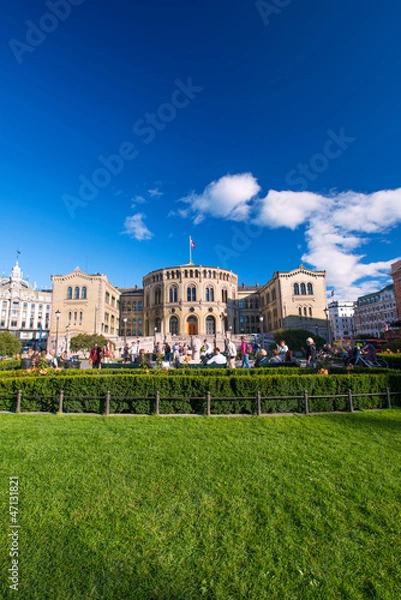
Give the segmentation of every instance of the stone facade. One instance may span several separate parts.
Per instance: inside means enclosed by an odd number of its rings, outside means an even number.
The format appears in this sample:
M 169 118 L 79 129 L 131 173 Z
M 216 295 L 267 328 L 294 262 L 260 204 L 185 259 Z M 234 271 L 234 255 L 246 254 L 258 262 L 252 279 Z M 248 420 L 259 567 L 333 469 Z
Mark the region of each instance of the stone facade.
M 351 301 L 333 301 L 329 303 L 329 318 L 334 340 L 341 341 L 351 340 L 354 336 L 354 311 L 355 303 Z
M 82 333 L 93 333 L 102 334 L 107 338 L 116 338 L 119 334 L 120 325 L 119 321 L 120 315 L 120 291 L 109 282 L 105 274 L 85 274 L 77 267 L 73 272 L 65 275 L 52 275 L 53 289 L 53 302 L 52 317 L 50 325 L 50 346 L 55 346 L 57 337 L 58 343 L 58 351 L 67 347 L 70 338 Z M 55 317 L 59 310 L 59 318 Z
M 327 308 L 326 271 L 312 271 L 301 265 L 297 269 L 286 272 L 275 272 L 271 280 L 258 290 L 259 298 L 260 314 L 263 318 L 263 327 L 265 332 L 273 332 L 280 329 L 307 329 L 327 339 L 328 335 L 325 309 Z

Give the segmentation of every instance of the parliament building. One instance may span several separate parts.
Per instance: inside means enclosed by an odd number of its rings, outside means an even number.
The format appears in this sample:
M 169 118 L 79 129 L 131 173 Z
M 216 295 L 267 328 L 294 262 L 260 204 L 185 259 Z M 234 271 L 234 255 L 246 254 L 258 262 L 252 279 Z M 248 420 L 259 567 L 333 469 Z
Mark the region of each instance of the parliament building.
M 116 341 L 120 338 L 154 337 L 158 335 L 170 340 L 175 336 L 218 336 L 260 333 L 270 334 L 283 328 L 306 329 L 327 338 L 327 314 L 326 271 L 312 271 L 302 265 L 289 272 L 275 272 L 270 280 L 263 285 L 246 286 L 238 283 L 238 276 L 230 270 L 188 263 L 184 265 L 159 269 L 146 274 L 143 279 L 143 287 L 117 288 L 110 283 L 106 275 L 84 273 L 77 267 L 72 273 L 52 276 L 53 288 L 52 316 L 50 330 L 50 338 L 66 339 L 82 333 L 98 333 Z

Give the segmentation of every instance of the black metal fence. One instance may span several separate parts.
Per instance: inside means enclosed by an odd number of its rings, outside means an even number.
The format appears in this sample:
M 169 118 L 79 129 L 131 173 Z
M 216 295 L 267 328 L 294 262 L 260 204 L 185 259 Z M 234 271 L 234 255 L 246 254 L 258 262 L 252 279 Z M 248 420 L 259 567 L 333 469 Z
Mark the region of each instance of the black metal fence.
M 359 393 L 353 392 L 349 388 L 346 394 L 328 395 L 310 395 L 306 389 L 302 395 L 278 396 L 263 396 L 258 391 L 255 396 L 241 397 L 230 396 L 224 397 L 211 396 L 211 392 L 207 392 L 206 396 L 162 396 L 158 390 L 153 396 L 114 396 L 108 391 L 105 395 L 97 396 L 65 396 L 62 389 L 57 396 L 31 395 L 24 395 L 21 389 L 17 394 L 0 394 L 0 399 L 9 399 L 9 410 L 4 412 L 12 412 L 16 414 L 47 414 L 51 413 L 68 414 L 98 414 L 106 416 L 134 414 L 138 416 L 172 414 L 162 412 L 161 403 L 165 401 L 179 403 L 195 402 L 203 408 L 201 412 L 187 412 L 173 411 L 177 416 L 184 415 L 214 416 L 232 414 L 245 414 L 241 412 L 212 412 L 213 402 L 218 402 L 248 401 L 252 409 L 248 414 L 259 416 L 266 416 L 275 412 L 280 412 L 284 414 L 313 414 L 325 412 L 334 412 L 335 409 L 315 411 L 311 410 L 311 404 L 316 400 L 332 399 L 333 401 L 339 399 L 346 400 L 342 404 L 345 408 L 342 412 L 354 412 L 354 398 L 383 398 L 376 408 L 392 408 L 392 397 L 401 396 L 401 392 L 393 392 L 387 387 L 383 392 L 373 393 Z M 135 401 L 148 404 L 148 412 L 130 412 L 126 410 L 119 412 L 111 412 L 110 407 L 111 402 L 129 402 L 135 405 Z M 98 410 L 91 409 L 79 410 L 65 410 L 65 403 L 69 401 L 80 403 L 82 409 L 87 401 L 98 401 Z M 281 402 L 289 400 L 294 401 L 295 409 L 275 411 L 271 410 L 267 412 L 262 410 L 262 402 L 265 409 L 271 401 L 277 408 Z M 39 401 L 49 406 L 49 410 L 45 411 L 22 410 L 24 400 L 29 401 Z

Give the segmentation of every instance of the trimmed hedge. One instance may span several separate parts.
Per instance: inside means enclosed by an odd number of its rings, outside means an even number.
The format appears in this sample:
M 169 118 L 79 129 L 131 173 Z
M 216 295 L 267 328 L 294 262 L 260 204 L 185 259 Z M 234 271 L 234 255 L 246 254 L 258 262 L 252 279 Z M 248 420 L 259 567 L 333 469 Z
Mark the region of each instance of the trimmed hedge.
M 5 371 L 14 370 L 18 368 L 19 368 L 21 361 L 19 360 L 12 359 L 8 359 L 6 360 L 0 361 L 0 371 Z
M 245 374 L 239 376 L 231 372 L 220 375 L 215 372 L 201 376 L 193 374 L 180 374 L 180 378 L 170 373 L 129 373 L 107 374 L 100 372 L 88 374 L 82 373 L 78 376 L 66 372 L 33 377 L 8 377 L 0 379 L 0 410 L 12 410 L 15 406 L 15 400 L 18 390 L 22 391 L 21 411 L 57 411 L 60 391 L 64 392 L 64 412 L 104 412 L 106 393 L 111 392 L 110 413 L 148 414 L 154 411 L 154 399 L 158 390 L 161 396 L 160 413 L 204 413 L 206 409 L 205 396 L 209 390 L 212 398 L 212 414 L 246 413 L 251 414 L 256 412 L 256 395 L 259 391 L 262 397 L 262 412 L 303 412 L 305 408 L 303 397 L 306 389 L 309 395 L 347 395 L 348 389 L 352 390 L 354 409 L 379 408 L 386 406 L 386 397 L 368 396 L 358 398 L 357 393 L 382 393 L 388 388 L 393 392 L 401 392 L 401 373 L 388 371 L 323 375 L 310 373 L 304 369 L 302 378 L 297 374 L 261 374 L 244 370 Z M 348 398 L 310 399 L 310 408 L 313 412 L 348 409 Z M 392 404 L 401 405 L 401 395 L 393 398 Z M 279 400 L 263 399 L 264 396 L 279 396 Z M 285 399 L 284 396 L 301 396 L 296 399 Z M 229 400 L 213 400 L 217 397 L 229 398 Z M 163 397 L 174 397 L 164 401 Z
M 378 357 L 385 360 L 388 364 L 389 368 L 394 369 L 401 369 L 401 354 L 400 354 L 381 353 L 377 355 Z

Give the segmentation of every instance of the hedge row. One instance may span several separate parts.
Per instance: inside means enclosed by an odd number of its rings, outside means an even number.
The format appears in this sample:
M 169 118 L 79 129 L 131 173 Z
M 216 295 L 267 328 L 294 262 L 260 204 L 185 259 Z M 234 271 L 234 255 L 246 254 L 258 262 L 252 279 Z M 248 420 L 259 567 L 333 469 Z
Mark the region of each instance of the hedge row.
M 325 375 L 318 374 L 296 375 L 256 375 L 244 377 L 222 375 L 169 377 L 164 374 L 112 375 L 100 374 L 96 377 L 83 375 L 79 377 L 63 375 L 23 378 L 5 378 L 0 381 L 0 410 L 14 410 L 18 390 L 22 391 L 21 411 L 57 411 L 60 391 L 64 392 L 64 412 L 104 412 L 106 393 L 111 392 L 110 413 L 146 414 L 153 411 L 156 391 L 160 392 L 161 397 L 160 412 L 165 413 L 205 413 L 205 395 L 210 391 L 212 399 L 221 397 L 234 399 L 212 401 L 212 412 L 221 414 L 236 413 L 254 413 L 256 393 L 260 392 L 262 396 L 279 396 L 279 400 L 262 399 L 262 412 L 303 412 L 305 408 L 303 398 L 305 389 L 310 396 L 325 395 L 344 395 L 340 398 L 310 399 L 310 411 L 337 410 L 348 410 L 347 391 L 351 390 L 354 397 L 353 406 L 358 409 L 386 407 L 386 397 L 356 395 L 382 393 L 388 388 L 393 392 L 401 392 L 401 373 L 386 371 L 379 374 L 369 372 Z M 393 397 L 392 404 L 401 405 L 401 395 Z M 288 396 L 300 396 L 300 399 L 284 399 Z M 163 400 L 164 397 L 175 397 L 171 400 Z
M 401 353 L 399 354 L 380 353 L 377 357 L 384 359 L 388 364 L 389 368 L 394 369 L 401 369 Z

